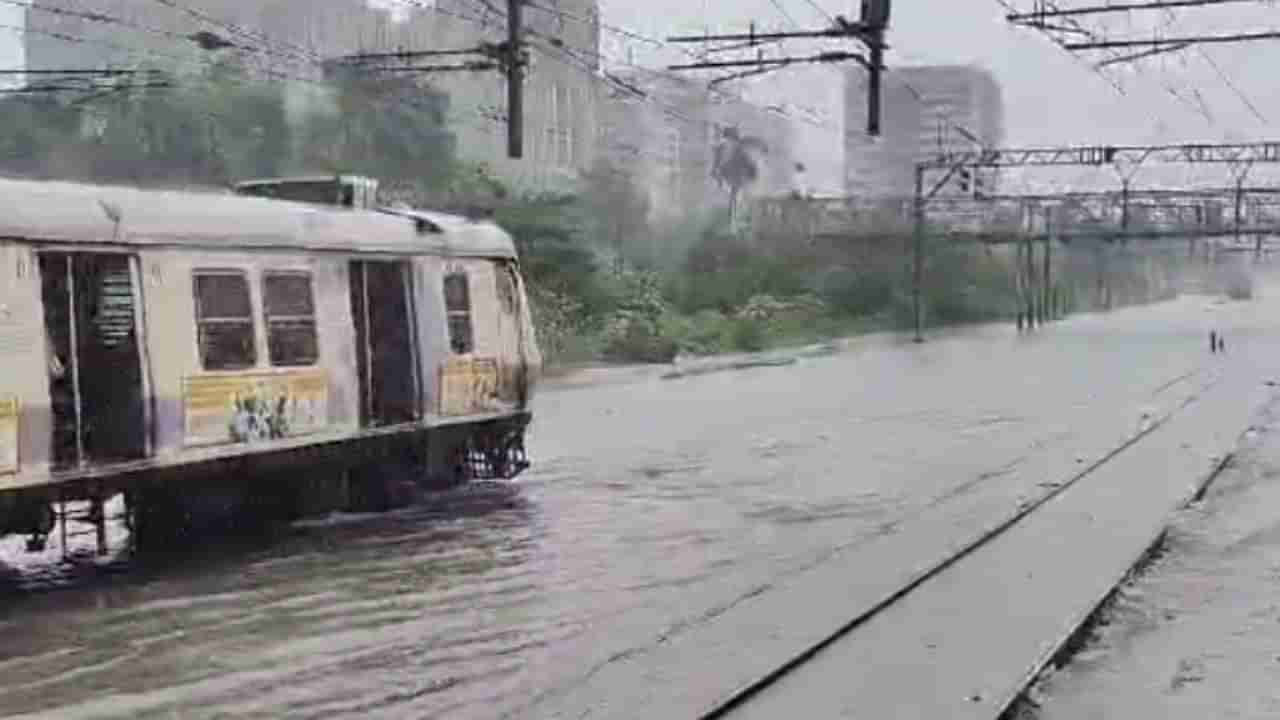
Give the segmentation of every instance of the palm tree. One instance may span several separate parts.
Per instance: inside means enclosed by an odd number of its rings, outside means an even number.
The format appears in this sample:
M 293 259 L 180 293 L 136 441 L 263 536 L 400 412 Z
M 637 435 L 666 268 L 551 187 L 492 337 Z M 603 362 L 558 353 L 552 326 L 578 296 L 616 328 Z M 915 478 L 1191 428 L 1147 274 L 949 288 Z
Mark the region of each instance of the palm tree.
M 712 176 L 720 186 L 729 188 L 729 208 L 731 221 L 736 218 L 738 201 L 742 189 L 757 179 L 759 175 L 759 166 L 754 153 L 768 154 L 769 149 L 767 143 L 760 138 L 744 135 L 735 127 L 727 127 L 722 132 L 721 142 L 715 148 L 712 172 Z

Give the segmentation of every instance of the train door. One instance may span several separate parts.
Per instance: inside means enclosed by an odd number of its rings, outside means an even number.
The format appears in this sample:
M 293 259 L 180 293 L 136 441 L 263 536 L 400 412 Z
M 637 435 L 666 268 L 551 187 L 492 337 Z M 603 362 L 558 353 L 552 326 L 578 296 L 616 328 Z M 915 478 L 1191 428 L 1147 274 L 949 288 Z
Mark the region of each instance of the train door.
M 527 395 L 528 373 L 526 353 L 526 331 L 521 304 L 521 296 L 516 267 L 512 261 L 497 261 L 492 268 L 495 276 L 497 297 L 495 322 L 502 355 L 502 375 L 498 393 L 502 400 L 513 403 L 520 407 L 526 405 Z
M 53 435 L 52 448 L 54 467 L 72 467 L 89 462 L 118 461 L 145 457 L 148 452 L 148 413 L 141 343 L 136 259 L 128 255 L 108 253 L 50 253 L 39 255 L 46 331 L 50 350 L 48 360 Z
M 362 427 L 375 427 L 411 422 L 418 418 L 420 392 L 417 365 L 416 335 L 412 329 L 412 302 L 409 263 L 402 261 L 351 261 L 350 266 L 351 304 L 356 333 L 357 360 L 361 400 L 360 413 Z

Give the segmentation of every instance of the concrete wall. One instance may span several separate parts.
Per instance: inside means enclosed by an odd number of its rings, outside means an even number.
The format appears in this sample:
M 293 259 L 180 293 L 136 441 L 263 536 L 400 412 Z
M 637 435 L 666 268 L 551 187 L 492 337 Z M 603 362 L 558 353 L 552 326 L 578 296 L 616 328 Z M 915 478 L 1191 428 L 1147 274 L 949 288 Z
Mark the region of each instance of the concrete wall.
M 851 69 L 846 75 L 846 193 L 860 197 L 909 197 L 914 191 L 914 163 L 940 151 L 972 150 L 980 146 L 964 134 L 966 130 L 985 146 L 999 146 L 1004 140 L 1004 106 L 999 85 L 990 73 L 979 68 L 966 66 L 924 66 L 899 68 L 886 75 L 882 91 L 882 135 L 877 139 L 864 134 L 867 107 L 866 72 Z M 998 188 L 998 174 L 993 170 L 984 170 L 983 184 L 987 193 L 995 193 Z M 941 194 L 959 194 L 959 185 L 954 183 L 942 189 Z

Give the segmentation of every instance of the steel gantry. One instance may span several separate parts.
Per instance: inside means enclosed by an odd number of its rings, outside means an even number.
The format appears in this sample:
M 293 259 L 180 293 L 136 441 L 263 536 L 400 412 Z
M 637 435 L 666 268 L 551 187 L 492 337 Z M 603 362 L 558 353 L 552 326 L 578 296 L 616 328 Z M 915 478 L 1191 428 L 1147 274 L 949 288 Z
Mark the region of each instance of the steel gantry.
M 941 151 L 918 162 L 915 168 L 915 191 L 912 205 L 913 243 L 912 287 L 915 341 L 923 342 L 923 319 L 924 248 L 928 205 L 958 172 L 980 168 L 1073 167 L 1115 167 L 1121 178 L 1122 187 L 1118 195 L 1120 206 L 1120 231 L 1111 237 L 1123 237 L 1131 233 L 1133 192 L 1132 181 L 1138 170 L 1146 164 L 1213 164 L 1228 166 L 1235 181 L 1231 193 L 1233 221 L 1229 232 L 1238 240 L 1246 232 L 1259 232 L 1258 228 L 1247 228 L 1244 222 L 1246 179 L 1253 165 L 1280 163 L 1280 141 L 1247 143 L 1190 143 L 1166 145 L 1087 145 L 1052 147 Z M 1192 229 L 1195 233 L 1218 234 L 1218 229 Z M 1047 233 L 1045 243 L 1052 242 Z M 1152 236 L 1151 230 L 1141 235 Z

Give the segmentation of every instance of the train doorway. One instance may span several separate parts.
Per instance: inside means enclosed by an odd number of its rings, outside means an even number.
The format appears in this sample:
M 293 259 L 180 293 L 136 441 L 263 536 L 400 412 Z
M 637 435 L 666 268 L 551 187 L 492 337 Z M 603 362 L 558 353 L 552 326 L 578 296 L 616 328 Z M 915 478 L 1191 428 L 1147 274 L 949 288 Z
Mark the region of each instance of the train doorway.
M 111 253 L 50 253 L 39 254 L 46 333 L 49 345 L 48 362 L 52 424 L 52 456 L 54 467 L 64 469 L 94 462 L 122 461 L 144 457 L 148 454 L 148 412 L 140 333 L 139 290 L 135 257 Z
M 351 307 L 355 326 L 361 401 L 360 414 L 362 427 L 376 427 L 411 422 L 419 417 L 419 380 L 416 370 L 417 350 L 412 325 L 410 263 L 402 261 L 351 261 L 350 266 Z

